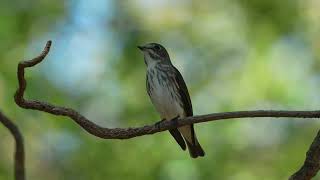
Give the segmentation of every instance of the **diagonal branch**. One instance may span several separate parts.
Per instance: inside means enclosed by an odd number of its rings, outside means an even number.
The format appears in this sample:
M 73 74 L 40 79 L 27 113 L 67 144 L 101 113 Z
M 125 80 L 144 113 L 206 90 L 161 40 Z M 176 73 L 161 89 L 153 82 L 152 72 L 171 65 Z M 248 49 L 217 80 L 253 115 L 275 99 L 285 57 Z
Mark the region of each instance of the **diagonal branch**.
M 15 153 L 14 160 L 15 158 L 14 165 L 14 170 L 15 180 L 25 180 L 25 174 L 24 159 L 25 161 L 24 146 L 23 139 L 22 135 L 19 130 L 17 126 L 8 118 L 0 111 L 0 122 L 10 131 L 13 136 L 15 140 Z
M 127 139 L 149 134 L 153 134 L 159 132 L 164 131 L 186 125 L 197 123 L 221 120 L 227 119 L 242 118 L 265 117 L 273 117 L 278 118 L 282 117 L 299 118 L 320 118 L 320 111 L 283 111 L 267 110 L 245 111 L 226 112 L 203 115 L 183 118 L 176 121 L 164 121 L 153 124 L 140 127 L 130 128 L 104 128 L 92 122 L 82 115 L 73 109 L 54 105 L 48 103 L 35 100 L 27 100 L 23 98 L 27 83 L 24 77 L 25 68 L 35 66 L 43 60 L 49 52 L 52 41 L 48 41 L 42 53 L 38 56 L 30 60 L 23 61 L 19 62 L 17 76 L 18 74 L 19 87 L 15 95 L 15 100 L 16 104 L 23 108 L 43 111 L 55 115 L 65 116 L 70 118 L 76 123 L 89 133 L 95 136 L 106 139 Z M 316 144 L 314 148 L 316 149 L 320 149 L 320 144 Z M 320 157 L 312 160 L 319 162 Z M 316 136 L 316 140 L 319 141 L 320 137 Z M 316 170 L 314 174 L 318 171 Z
M 307 153 L 306 154 L 306 158 L 304 163 L 302 167 L 295 173 L 290 177 L 290 180 L 309 180 L 316 175 L 320 168 L 320 131 L 319 131 L 313 141 Z

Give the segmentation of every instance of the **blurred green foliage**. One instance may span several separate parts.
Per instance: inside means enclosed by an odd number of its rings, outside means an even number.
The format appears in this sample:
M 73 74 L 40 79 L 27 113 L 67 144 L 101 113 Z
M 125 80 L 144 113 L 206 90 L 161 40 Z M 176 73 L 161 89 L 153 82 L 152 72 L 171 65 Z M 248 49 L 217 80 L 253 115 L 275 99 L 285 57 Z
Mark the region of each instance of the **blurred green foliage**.
M 320 10 L 320 2 L 316 0 L 293 0 L 277 1 L 243 0 L 163 1 L 134 0 L 130 1 L 109 1 L 97 0 L 61 1 L 37 0 L 33 1 L 11 0 L 0 1 L 0 108 L 19 125 L 25 137 L 27 175 L 28 179 L 44 179 L 49 180 L 62 179 L 73 180 L 90 179 L 94 180 L 107 179 L 167 179 L 226 179 L 230 180 L 285 179 L 300 167 L 304 159 L 304 155 L 319 127 L 319 122 L 312 120 L 273 119 L 265 118 L 258 120 L 251 119 L 233 120 L 200 124 L 196 126 L 199 139 L 206 152 L 206 158 L 191 159 L 187 152 L 183 152 L 167 132 L 126 140 L 101 140 L 88 134 L 71 121 L 64 118 L 30 110 L 21 109 L 14 104 L 13 95 L 17 86 L 16 73 L 17 63 L 22 59 L 31 58 L 39 53 L 48 39 L 53 39 L 53 46 L 48 58 L 41 64 L 27 71 L 28 84 L 27 97 L 75 108 L 98 124 L 108 127 L 118 127 L 139 126 L 160 120 L 145 91 L 145 66 L 141 54 L 135 46 L 149 42 L 159 42 L 167 48 L 174 63 L 183 75 L 189 88 L 194 108 L 194 114 L 204 114 L 223 111 L 258 109 L 284 109 L 311 110 L 320 107 L 319 85 L 320 55 Z M 0 126 L 0 180 L 12 179 L 13 154 L 13 140 L 8 131 Z

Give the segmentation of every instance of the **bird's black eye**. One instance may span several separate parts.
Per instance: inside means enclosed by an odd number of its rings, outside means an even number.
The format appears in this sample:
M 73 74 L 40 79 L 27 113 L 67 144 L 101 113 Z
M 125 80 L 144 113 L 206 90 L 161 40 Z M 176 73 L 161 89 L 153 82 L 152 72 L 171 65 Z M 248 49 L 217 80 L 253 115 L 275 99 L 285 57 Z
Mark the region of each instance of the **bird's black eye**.
M 156 50 L 160 50 L 162 48 L 158 45 L 155 45 L 154 48 Z

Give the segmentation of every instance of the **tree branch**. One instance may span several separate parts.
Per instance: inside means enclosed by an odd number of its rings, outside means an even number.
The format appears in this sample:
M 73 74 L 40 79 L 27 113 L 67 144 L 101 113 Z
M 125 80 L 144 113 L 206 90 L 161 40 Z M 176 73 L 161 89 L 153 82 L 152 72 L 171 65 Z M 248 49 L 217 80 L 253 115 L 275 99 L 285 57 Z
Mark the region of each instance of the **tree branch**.
M 306 154 L 306 158 L 304 163 L 302 167 L 295 173 L 290 177 L 290 180 L 309 180 L 316 175 L 320 168 L 320 131 L 319 131 L 313 141 L 307 153 Z
M 49 52 L 52 41 L 48 41 L 42 53 L 38 57 L 28 60 L 19 62 L 17 76 L 18 74 L 19 87 L 15 95 L 15 100 L 16 104 L 23 108 L 43 111 L 55 115 L 65 116 L 71 118 L 76 123 L 89 133 L 95 136 L 106 139 L 127 139 L 139 136 L 151 134 L 176 128 L 181 126 L 204 122 L 238 118 L 268 117 L 273 117 L 278 118 L 282 117 L 299 118 L 320 118 L 320 111 L 283 111 L 267 110 L 245 111 L 226 112 L 203 115 L 183 118 L 176 121 L 164 121 L 153 124 L 140 127 L 130 128 L 104 128 L 92 122 L 76 111 L 70 108 L 66 108 L 35 100 L 25 100 L 23 96 L 27 85 L 24 75 L 25 68 L 34 66 L 43 60 Z M 312 164 L 318 164 L 320 158 L 317 154 L 314 159 L 314 150 L 307 154 L 308 164 L 312 161 Z M 320 143 L 313 143 L 310 149 L 316 149 L 318 153 L 320 147 Z M 316 168 L 311 174 L 315 175 L 319 168 Z M 318 135 L 314 141 L 319 142 L 320 137 Z M 311 170 L 309 164 L 307 170 Z M 300 170 L 304 172 L 306 170 Z
M 25 174 L 24 159 L 25 161 L 24 146 L 23 139 L 22 135 L 19 130 L 17 126 L 8 118 L 0 111 L 0 122 L 10 131 L 13 136 L 15 140 L 15 151 L 14 160 L 15 158 L 14 165 L 14 170 L 15 180 L 25 180 Z

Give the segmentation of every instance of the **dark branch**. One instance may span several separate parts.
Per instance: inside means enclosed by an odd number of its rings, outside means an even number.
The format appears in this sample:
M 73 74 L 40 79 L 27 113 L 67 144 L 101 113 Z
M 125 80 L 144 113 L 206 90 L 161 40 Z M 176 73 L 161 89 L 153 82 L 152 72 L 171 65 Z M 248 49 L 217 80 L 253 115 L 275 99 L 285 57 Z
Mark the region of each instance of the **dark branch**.
M 320 131 L 319 131 L 313 141 L 307 153 L 306 154 L 306 158 L 304 163 L 302 167 L 295 173 L 290 177 L 290 180 L 309 180 L 316 175 L 320 168 Z
M 14 160 L 15 158 L 14 165 L 14 170 L 15 180 L 25 180 L 25 174 L 24 159 L 25 161 L 24 147 L 23 138 L 17 126 L 8 118 L 0 111 L 0 122 L 10 131 L 13 136 L 15 140 L 15 151 Z
M 267 110 L 245 111 L 227 112 L 196 116 L 179 119 L 178 121 L 164 121 L 150 125 L 146 125 L 142 127 L 130 128 L 104 128 L 92 122 L 76 111 L 70 108 L 66 108 L 35 100 L 25 100 L 23 96 L 27 85 L 24 75 L 25 68 L 34 66 L 42 61 L 48 53 L 51 45 L 51 41 L 48 41 L 44 50 L 39 56 L 33 59 L 20 62 L 18 66 L 18 75 L 19 87 L 15 95 L 15 100 L 16 104 L 25 109 L 32 109 L 46 112 L 55 115 L 65 116 L 70 118 L 89 133 L 95 136 L 106 139 L 127 139 L 135 137 L 164 131 L 186 125 L 197 123 L 227 119 L 242 118 L 265 117 L 273 117 L 278 118 L 282 117 L 299 118 L 320 118 L 320 111 L 283 111 Z M 318 162 L 320 158 L 310 158 Z M 320 138 L 316 137 L 317 141 Z M 317 146 L 316 149 L 320 149 Z

